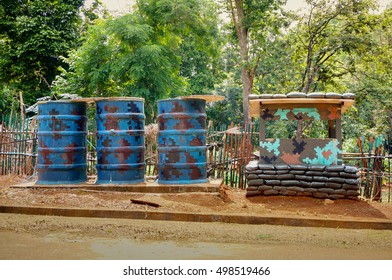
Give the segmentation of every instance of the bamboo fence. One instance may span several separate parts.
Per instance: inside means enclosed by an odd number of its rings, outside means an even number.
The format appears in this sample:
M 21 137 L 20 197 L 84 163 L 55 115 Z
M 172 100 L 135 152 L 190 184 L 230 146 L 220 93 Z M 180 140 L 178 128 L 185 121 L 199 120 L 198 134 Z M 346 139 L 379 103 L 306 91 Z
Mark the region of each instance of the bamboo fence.
M 35 170 L 37 144 L 36 127 L 36 118 L 25 119 L 23 115 L 12 115 L 2 117 L 0 125 L 0 162 L 1 166 L 0 171 L 0 175 L 5 175 L 12 174 L 24 176 L 30 176 L 34 174 Z
M 215 126 L 211 120 L 208 125 L 206 143 L 207 141 L 207 174 L 209 178 L 222 179 L 228 187 L 245 189 L 247 185 L 245 168 L 249 161 L 258 158 L 259 129 L 257 125 L 251 125 L 246 128 L 234 125 L 226 126 Z M 10 174 L 23 176 L 23 177 L 36 175 L 37 149 L 37 135 L 36 118 L 27 118 L 19 114 L 12 114 L 7 116 L 0 116 L 0 175 L 6 175 Z M 359 153 L 347 153 L 343 154 L 344 163 L 357 166 L 360 170 L 360 184 L 361 196 L 366 199 L 388 202 L 392 202 L 391 184 L 392 137 L 381 137 L 365 140 L 363 136 L 358 141 Z M 157 165 L 158 161 L 157 146 L 157 124 L 146 125 L 146 148 L 145 152 L 146 174 L 146 179 L 156 179 L 158 171 Z M 88 122 L 87 149 L 88 176 L 95 176 L 97 159 L 96 148 L 96 127 L 93 120 Z

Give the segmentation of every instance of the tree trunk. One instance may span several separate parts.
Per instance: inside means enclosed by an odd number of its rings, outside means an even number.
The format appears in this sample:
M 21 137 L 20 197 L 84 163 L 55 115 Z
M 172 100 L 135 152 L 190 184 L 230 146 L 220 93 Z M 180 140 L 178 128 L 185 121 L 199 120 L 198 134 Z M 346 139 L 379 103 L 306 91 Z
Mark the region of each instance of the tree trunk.
M 248 53 L 249 49 L 248 42 L 248 31 L 245 25 L 244 26 L 245 15 L 243 7 L 243 0 L 235 0 L 235 6 L 233 0 L 229 0 L 230 9 L 232 18 L 235 28 L 237 36 L 239 41 L 240 51 L 240 56 L 242 68 L 242 74 L 241 78 L 243 86 L 243 103 L 244 123 L 246 127 L 251 121 L 249 106 L 249 96 L 252 92 L 253 84 L 253 80 L 254 76 L 253 71 L 249 70 L 249 57 Z
M 307 48 L 308 53 L 307 56 L 307 60 L 305 72 L 303 76 L 302 83 L 302 92 L 308 93 L 311 85 L 313 83 L 314 73 L 314 69 L 312 69 L 312 64 L 313 64 L 312 60 L 313 52 L 313 43 L 311 38 Z
M 249 71 L 247 70 L 245 66 L 243 66 L 242 73 L 243 94 L 243 105 L 244 121 L 244 125 L 246 126 L 251 123 L 250 111 L 249 100 L 249 96 L 252 92 L 253 84 L 253 77 Z

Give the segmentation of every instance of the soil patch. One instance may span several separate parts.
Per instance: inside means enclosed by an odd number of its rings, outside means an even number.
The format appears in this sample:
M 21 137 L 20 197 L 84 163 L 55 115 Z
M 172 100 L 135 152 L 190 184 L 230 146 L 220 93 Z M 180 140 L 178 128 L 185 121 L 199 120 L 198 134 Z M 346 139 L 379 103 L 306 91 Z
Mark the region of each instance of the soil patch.
M 392 221 L 392 204 L 350 200 L 346 199 L 340 200 L 319 199 L 307 197 L 291 197 L 287 196 L 255 197 L 246 198 L 244 190 L 234 189 L 222 186 L 219 194 L 209 193 L 190 193 L 168 194 L 140 193 L 116 192 L 110 191 L 109 187 L 107 191 L 94 191 L 90 190 L 57 188 L 49 189 L 10 188 L 10 186 L 23 182 L 25 179 L 12 176 L 0 176 L 0 205 L 15 206 L 36 206 L 78 208 L 89 209 L 93 208 L 98 209 L 139 210 L 148 211 L 204 213 L 254 215 L 264 215 L 282 217 L 293 217 L 327 219 L 345 219 L 361 221 Z M 140 200 L 159 205 L 158 208 L 147 205 L 132 203 L 132 200 Z

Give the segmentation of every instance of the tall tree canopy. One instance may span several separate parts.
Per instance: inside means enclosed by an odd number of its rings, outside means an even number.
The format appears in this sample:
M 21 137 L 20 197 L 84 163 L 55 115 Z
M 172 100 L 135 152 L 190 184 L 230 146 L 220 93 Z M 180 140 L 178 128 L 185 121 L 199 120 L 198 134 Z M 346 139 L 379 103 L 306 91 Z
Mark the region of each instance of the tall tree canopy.
M 252 93 L 282 93 L 293 91 L 319 91 L 354 92 L 357 96 L 356 108 L 344 115 L 344 135 L 352 139 L 365 132 L 378 134 L 392 132 L 392 51 L 392 16 L 391 7 L 379 12 L 375 0 L 306 0 L 308 7 L 293 17 L 283 10 L 284 0 L 136 0 L 133 12 L 116 18 L 109 17 L 98 0 L 90 7 L 81 8 L 84 0 L 20 0 L 16 1 L 2 0 L 0 4 L 0 114 L 10 107 L 20 108 L 15 102 L 22 92 L 26 103 L 31 105 L 40 96 L 62 93 L 76 93 L 83 96 L 137 96 L 146 98 L 147 122 L 153 120 L 157 99 L 190 94 L 205 94 L 214 91 L 227 97 L 226 101 L 208 107 L 209 113 L 216 123 L 249 122 L 248 96 Z M 220 24 L 217 3 L 222 4 L 223 11 L 220 18 L 228 24 Z
M 226 4 L 232 23 L 233 28 L 235 32 L 235 37 L 239 47 L 241 74 L 241 78 L 243 90 L 243 103 L 244 123 L 250 123 L 249 104 L 249 96 L 252 92 L 255 78 L 259 63 L 268 52 L 267 43 L 275 34 L 279 33 L 279 28 L 284 22 L 281 12 L 281 6 L 286 3 L 286 0 L 226 0 Z
M 328 85 L 331 85 L 335 79 L 343 76 L 355 70 L 355 66 L 351 58 L 352 54 L 357 53 L 363 53 L 373 46 L 372 42 L 369 38 L 372 28 L 376 23 L 370 13 L 371 9 L 375 7 L 374 1 L 368 0 L 306 0 L 309 6 L 308 12 L 299 18 L 298 24 L 295 30 L 291 35 L 296 49 L 295 59 L 298 66 L 302 68 L 299 78 L 301 82 L 297 90 L 305 92 L 328 89 Z
M 89 30 L 82 46 L 76 50 L 70 53 L 70 57 L 66 59 L 70 66 L 70 71 L 64 71 L 55 82 L 55 91 L 78 93 L 84 96 L 134 96 L 146 98 L 146 113 L 148 121 L 153 119 L 157 99 L 194 93 L 203 93 L 213 88 L 213 83 L 216 60 L 219 53 L 219 45 L 217 27 L 217 15 L 212 1 L 181 0 L 171 1 L 146 0 L 137 2 L 135 12 L 116 18 L 101 20 Z
M 48 94 L 52 82 L 58 72 L 57 68 L 64 63 L 60 60 L 60 56 L 66 55 L 68 51 L 76 47 L 79 41 L 81 18 L 79 10 L 84 0 L 38 0 L 34 1 L 20 0 L 2 0 L 0 4 L 0 38 L 1 42 L 0 53 L 0 82 L 1 88 L 8 88 L 15 91 L 21 91 L 27 103 L 34 103 L 36 98 Z
M 380 14 L 371 15 L 375 23 L 372 28 L 370 33 L 366 36 L 366 40 L 372 43 L 372 47 L 365 52 L 357 53 L 353 57 L 353 63 L 355 66 L 355 72 L 352 72 L 344 81 L 346 86 L 357 94 L 356 102 L 357 106 L 357 110 L 350 113 L 347 117 L 347 132 L 351 132 L 349 136 L 354 137 L 358 134 L 368 132 L 376 135 L 383 134 L 390 134 L 392 137 L 392 5 Z

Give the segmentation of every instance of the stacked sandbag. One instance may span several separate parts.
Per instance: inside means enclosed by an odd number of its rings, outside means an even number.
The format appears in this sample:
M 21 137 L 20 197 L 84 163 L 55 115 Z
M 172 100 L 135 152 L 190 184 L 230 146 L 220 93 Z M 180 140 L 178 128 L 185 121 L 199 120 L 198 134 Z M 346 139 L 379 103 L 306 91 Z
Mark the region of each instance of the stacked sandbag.
M 341 199 L 358 199 L 359 194 L 358 169 L 352 166 L 339 165 L 333 166 L 318 166 L 296 165 L 287 165 L 259 164 L 256 162 L 252 162 L 246 166 L 248 185 L 246 197 L 262 195 L 266 196 L 275 195 L 304 196 L 309 196 L 318 198 Z
M 283 94 L 259 94 L 261 95 L 253 94 L 249 95 L 249 100 L 264 99 L 272 99 L 293 98 L 304 98 L 323 99 L 350 99 L 354 100 L 355 98 L 355 94 L 351 93 L 345 93 L 341 94 L 333 92 L 323 93 L 325 92 L 302 93 L 304 92 L 289 92 L 291 93 Z

